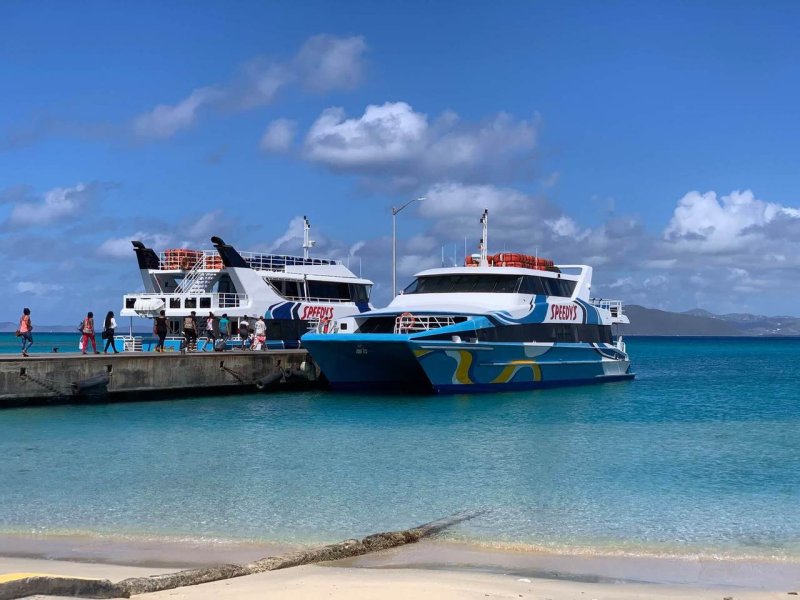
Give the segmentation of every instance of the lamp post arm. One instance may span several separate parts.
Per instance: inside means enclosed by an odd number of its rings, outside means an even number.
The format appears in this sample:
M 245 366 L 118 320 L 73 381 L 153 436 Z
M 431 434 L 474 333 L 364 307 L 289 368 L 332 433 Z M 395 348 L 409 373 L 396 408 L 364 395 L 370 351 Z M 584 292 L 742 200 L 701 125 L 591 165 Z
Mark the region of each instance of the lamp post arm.
M 396 215 L 404 209 L 414 202 L 425 200 L 425 197 L 416 197 L 418 198 L 413 198 L 402 205 L 398 208 L 393 206 L 392 209 L 392 298 L 396 297 Z

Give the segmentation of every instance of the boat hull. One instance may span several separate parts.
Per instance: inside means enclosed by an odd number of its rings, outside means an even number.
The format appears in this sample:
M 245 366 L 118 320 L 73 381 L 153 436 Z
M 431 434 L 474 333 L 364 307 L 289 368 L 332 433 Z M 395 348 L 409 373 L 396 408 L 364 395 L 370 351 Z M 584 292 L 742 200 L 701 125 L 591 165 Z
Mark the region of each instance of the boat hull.
M 332 389 L 343 391 L 349 391 L 430 392 L 434 391 L 411 347 L 406 341 L 399 342 L 393 339 L 384 339 L 384 336 L 372 335 L 365 339 L 360 336 L 339 336 L 319 334 L 307 334 L 302 341 L 303 347 L 307 349 L 327 379 Z
M 315 335 L 303 337 L 303 343 L 319 366 L 333 389 L 346 390 L 413 391 L 448 393 L 494 392 L 601 383 L 634 378 L 627 355 L 610 344 L 544 344 L 500 343 L 492 344 L 419 341 L 400 335 Z

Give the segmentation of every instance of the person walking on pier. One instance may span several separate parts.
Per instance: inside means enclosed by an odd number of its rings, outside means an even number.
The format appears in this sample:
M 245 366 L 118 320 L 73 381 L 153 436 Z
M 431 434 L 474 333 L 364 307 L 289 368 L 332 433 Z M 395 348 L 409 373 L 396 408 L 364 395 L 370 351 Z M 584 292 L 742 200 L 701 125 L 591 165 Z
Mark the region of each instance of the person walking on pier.
M 27 352 L 33 344 L 32 330 L 33 328 L 30 316 L 30 309 L 26 307 L 23 310 L 23 314 L 20 319 L 16 335 L 22 338 L 22 356 L 27 357 L 29 356 Z
M 220 350 L 223 351 L 226 349 L 227 342 L 230 336 L 230 321 L 226 312 L 219 321 L 220 341 Z
M 114 337 L 117 324 L 115 320 L 113 311 L 109 311 L 105 319 L 102 336 L 106 341 L 104 350 L 104 354 L 107 354 L 110 345 L 116 355 L 119 353 L 116 349 Z
M 153 332 L 158 338 L 158 342 L 155 351 L 164 353 L 164 345 L 168 330 L 168 325 L 164 310 L 161 310 L 159 316 L 154 318 Z
M 210 342 L 212 352 L 215 348 L 216 340 L 218 336 L 218 324 L 213 312 L 210 312 L 208 317 L 206 319 L 204 334 L 205 334 L 205 339 L 202 346 L 197 350 L 201 352 L 205 351 Z
M 87 317 L 82 321 L 81 328 L 82 336 L 81 338 L 82 354 L 87 354 L 88 343 L 91 342 L 95 355 L 101 353 L 97 350 L 93 317 L 93 312 L 87 312 Z
M 249 338 L 249 323 L 246 315 L 240 319 L 239 324 L 239 334 L 241 341 L 241 350 L 245 350 L 246 344 Z
M 263 316 L 259 316 L 259 317 L 255 324 L 255 344 L 251 349 L 258 350 L 266 350 L 266 324 Z
M 184 318 L 183 324 L 185 343 L 185 348 L 187 352 L 195 352 L 197 349 L 197 330 L 196 315 L 195 311 L 191 311 L 190 315 Z

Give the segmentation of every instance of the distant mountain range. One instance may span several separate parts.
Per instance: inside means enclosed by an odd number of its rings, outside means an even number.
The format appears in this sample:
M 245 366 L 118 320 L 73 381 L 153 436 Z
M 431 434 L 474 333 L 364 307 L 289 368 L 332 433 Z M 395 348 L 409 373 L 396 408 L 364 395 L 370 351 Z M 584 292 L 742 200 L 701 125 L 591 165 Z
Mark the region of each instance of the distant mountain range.
M 629 305 L 624 308 L 625 314 L 629 317 L 631 324 L 623 328 L 622 334 L 629 335 L 686 336 L 800 336 L 800 318 L 787 316 L 767 316 L 744 313 L 732 313 L 719 315 L 700 309 L 677 313 L 648 308 L 636 305 Z
M 632 323 L 621 330 L 624 335 L 683 336 L 800 336 L 800 318 L 788 316 L 767 316 L 744 313 L 733 313 L 717 315 L 702 309 L 695 309 L 684 312 L 672 312 L 649 308 L 637 305 L 627 305 L 624 310 Z M 76 326 L 50 325 L 35 325 L 35 333 L 54 332 L 74 332 L 77 336 Z M 16 330 L 16 322 L 0 322 L 0 332 L 12 332 Z M 149 330 L 140 331 L 134 330 L 138 334 L 150 334 Z

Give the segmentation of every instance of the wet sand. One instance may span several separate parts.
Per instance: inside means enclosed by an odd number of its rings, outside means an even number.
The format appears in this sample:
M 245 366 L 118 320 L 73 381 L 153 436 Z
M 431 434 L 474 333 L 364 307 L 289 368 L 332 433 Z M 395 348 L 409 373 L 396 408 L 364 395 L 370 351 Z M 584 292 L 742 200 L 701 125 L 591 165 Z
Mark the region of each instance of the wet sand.
M 624 600 L 636 598 L 671 599 L 707 598 L 719 600 L 726 597 L 744 600 L 759 598 L 787 598 L 787 592 L 800 591 L 800 562 L 692 558 L 569 555 L 494 549 L 438 540 L 427 540 L 417 544 L 347 560 L 295 568 L 143 595 L 138 598 L 181 598 L 201 600 L 220 598 L 362 598 L 525 598 Z M 243 562 L 297 548 L 291 546 L 198 540 L 170 540 L 76 536 L 0 536 L 0 573 L 28 572 L 118 580 L 133 576 L 152 575 L 190 567 L 222 563 Z

